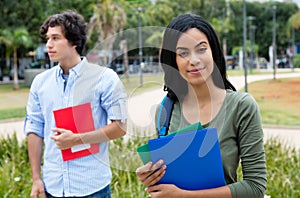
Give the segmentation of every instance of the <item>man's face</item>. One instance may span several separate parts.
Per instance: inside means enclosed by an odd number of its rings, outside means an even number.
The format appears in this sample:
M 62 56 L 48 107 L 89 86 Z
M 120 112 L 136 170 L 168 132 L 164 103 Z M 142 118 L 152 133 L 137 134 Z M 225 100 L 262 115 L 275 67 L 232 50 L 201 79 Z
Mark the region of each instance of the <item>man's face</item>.
M 47 32 L 46 35 L 47 42 L 46 46 L 48 50 L 48 54 L 51 61 L 55 62 L 59 62 L 62 63 L 68 60 L 74 56 L 74 53 L 76 56 L 76 46 L 72 46 L 65 37 L 62 30 L 61 26 L 56 26 L 54 27 L 49 27 Z

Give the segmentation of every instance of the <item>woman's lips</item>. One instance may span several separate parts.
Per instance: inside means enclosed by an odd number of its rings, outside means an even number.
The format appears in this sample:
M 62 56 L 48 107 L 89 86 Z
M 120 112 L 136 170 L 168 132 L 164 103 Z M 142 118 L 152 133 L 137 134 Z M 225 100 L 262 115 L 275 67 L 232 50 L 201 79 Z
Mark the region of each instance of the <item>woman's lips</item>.
M 205 68 L 196 68 L 198 69 L 193 69 L 188 71 L 189 73 L 194 74 L 198 74 L 202 72 Z

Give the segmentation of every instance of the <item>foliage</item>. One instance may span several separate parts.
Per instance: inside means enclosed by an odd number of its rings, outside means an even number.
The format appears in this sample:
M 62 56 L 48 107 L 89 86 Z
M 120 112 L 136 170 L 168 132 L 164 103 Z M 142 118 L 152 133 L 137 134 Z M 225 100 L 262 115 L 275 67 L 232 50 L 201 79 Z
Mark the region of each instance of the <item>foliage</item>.
M 300 169 L 300 154 L 299 150 L 296 150 L 287 145 L 286 142 L 283 142 L 276 138 L 270 138 L 267 142 L 265 149 L 267 165 L 268 175 L 268 185 L 266 194 L 272 197 L 281 198 L 289 197 L 291 198 L 295 198 L 299 197 L 300 193 L 300 175 L 297 173 Z
M 104 59 L 102 65 L 108 65 L 108 56 L 105 54 L 112 50 L 115 38 L 116 33 L 122 31 L 124 26 L 126 23 L 126 14 L 123 8 L 117 4 L 112 2 L 112 0 L 103 0 L 93 6 L 93 15 L 90 17 L 88 27 L 88 32 L 87 36 L 89 41 L 93 33 L 94 33 L 96 41 L 95 43 L 96 47 L 99 46 L 103 48 L 98 50 L 104 50 L 106 53 L 104 53 Z
M 7 52 L 7 56 L 9 57 L 11 52 L 13 52 L 13 61 L 14 83 L 13 87 L 15 91 L 16 90 L 19 89 L 18 80 L 17 59 L 18 61 L 17 54 L 17 50 L 22 46 L 28 47 L 30 46 L 32 42 L 30 38 L 29 34 L 26 28 L 22 27 L 19 27 L 15 29 L 6 28 L 8 29 L 3 29 L 0 33 L 0 43 L 2 43 L 6 46 Z
M 27 145 L 26 141 L 19 143 L 17 139 L 15 132 L 13 135 L 4 139 L 0 139 L 0 176 L 1 174 L 0 183 L 0 197 L 6 198 L 13 197 L 20 198 L 29 197 L 30 192 L 31 188 L 31 172 L 28 158 Z
M 127 21 L 124 25 L 124 29 L 130 29 L 138 27 L 138 15 L 137 8 L 140 7 L 144 10 L 141 12 L 142 26 L 151 26 L 164 27 L 176 16 L 183 13 L 193 13 L 201 15 L 210 22 L 217 21 L 229 21 L 228 27 L 218 32 L 221 41 L 225 37 L 227 41 L 227 49 L 230 53 L 235 46 L 242 46 L 243 38 L 242 1 L 230 0 L 232 1 L 218 0 L 192 0 L 188 1 L 180 0 L 158 0 L 154 1 L 146 0 L 119 0 L 115 1 L 99 0 L 50 0 L 4 0 L 0 2 L 1 11 L 0 16 L 1 20 L 0 25 L 2 29 L 22 27 L 26 27 L 33 42 L 29 48 L 19 50 L 20 56 L 25 56 L 28 51 L 36 48 L 41 41 L 39 38 L 39 28 L 42 23 L 49 15 L 60 12 L 67 9 L 74 9 L 80 12 L 88 22 L 95 13 L 93 9 L 95 5 L 107 2 L 112 5 L 116 4 L 123 9 L 126 14 Z M 268 49 L 272 42 L 272 13 L 271 6 L 276 5 L 277 52 L 279 55 L 288 46 L 290 39 L 286 31 L 281 31 L 287 29 L 286 25 L 288 20 L 291 16 L 298 16 L 299 9 L 295 3 L 271 1 L 261 3 L 261 2 L 246 1 L 247 9 L 247 16 L 255 16 L 253 23 L 257 28 L 255 32 L 255 44 L 259 46 L 258 55 L 268 59 Z M 93 49 L 98 38 L 95 35 L 90 42 L 88 48 Z M 143 43 L 153 34 L 145 31 L 143 34 Z M 158 50 L 148 50 L 146 47 L 143 54 L 157 54 Z M 295 41 L 299 43 L 300 34 L 295 34 Z M 138 50 L 134 50 L 134 55 L 138 55 Z M 299 22 L 296 17 L 293 23 Z M 0 49 L 1 54 L 6 50 Z M 137 38 L 137 35 L 133 35 L 132 38 Z M 131 40 L 126 43 L 130 44 Z
M 294 67 L 296 68 L 300 68 L 300 54 L 296 54 L 294 58 Z
M 266 141 L 265 146 L 265 153 L 266 153 L 268 185 L 266 194 L 275 197 L 282 198 L 286 197 L 297 198 L 300 192 L 300 176 L 298 172 L 300 168 L 300 153 L 294 149 L 289 147 L 277 138 L 271 138 Z M 31 176 L 27 150 L 27 142 L 26 140 L 20 143 L 18 143 L 15 133 L 15 135 L 0 139 L 0 197 L 8 198 L 9 197 L 24 198 L 29 197 L 31 186 Z M 126 140 L 121 138 L 112 142 L 110 150 L 113 177 L 111 185 L 112 197 L 124 198 L 131 197 L 148 197 L 144 189 L 145 188 L 137 179 L 135 172 L 135 168 L 141 164 L 141 160 L 137 159 L 135 149 L 146 142 L 143 138 L 131 138 Z M 242 177 L 241 168 L 238 172 L 240 178 Z
M 298 12 L 291 16 L 290 21 L 291 19 L 291 27 L 295 29 L 300 29 L 300 9 Z
M 286 35 L 286 31 L 280 31 L 286 29 L 286 22 L 293 13 L 297 12 L 299 9 L 296 4 L 292 3 L 268 2 L 262 3 L 256 2 L 254 3 L 250 2 L 246 2 L 247 12 L 247 16 L 253 16 L 256 18 L 251 23 L 256 26 L 255 37 L 255 43 L 259 45 L 259 50 L 258 54 L 268 59 L 268 49 L 272 42 L 272 37 L 273 25 L 272 21 L 273 17 L 273 13 L 271 8 L 274 4 L 277 7 L 276 12 L 276 16 L 277 50 L 278 55 L 285 50 L 289 43 L 289 39 Z M 231 15 L 230 16 L 235 27 L 236 27 L 235 31 L 230 31 L 228 34 L 228 43 L 227 41 L 229 51 L 235 46 L 242 46 L 243 40 L 243 25 L 242 16 L 241 1 L 231 1 L 230 6 Z M 249 21 L 247 24 L 247 29 L 249 29 Z M 299 34 L 296 39 L 300 39 Z M 249 38 L 249 35 L 246 36 Z

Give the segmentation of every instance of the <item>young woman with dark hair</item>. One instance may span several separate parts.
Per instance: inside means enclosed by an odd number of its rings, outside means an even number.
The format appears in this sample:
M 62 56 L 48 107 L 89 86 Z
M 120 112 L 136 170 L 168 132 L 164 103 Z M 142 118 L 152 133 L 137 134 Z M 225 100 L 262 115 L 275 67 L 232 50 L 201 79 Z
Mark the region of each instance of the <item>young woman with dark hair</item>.
M 193 14 L 183 14 L 174 19 L 167 27 L 164 33 L 163 41 L 160 56 L 160 62 L 163 68 L 165 74 L 164 78 L 165 84 L 164 88 L 175 101 L 174 107 L 171 118 L 169 130 L 174 131 L 196 122 L 201 122 L 204 128 L 212 127 L 217 128 L 222 158 L 226 186 L 210 189 L 192 191 L 181 189 L 172 184 L 156 184 L 168 170 L 168 166 L 161 160 L 154 164 L 150 162 L 138 168 L 136 172 L 139 180 L 147 186 L 147 191 L 151 196 L 156 198 L 163 197 L 198 197 L 218 197 L 222 198 L 231 197 L 247 198 L 264 197 L 267 182 L 266 175 L 266 165 L 263 141 L 263 133 L 259 109 L 254 99 L 250 94 L 236 91 L 234 87 L 227 78 L 225 61 L 221 47 L 217 36 L 211 25 L 201 17 Z M 237 171 L 240 161 L 242 166 L 243 176 L 243 181 L 237 181 Z M 188 168 L 188 164 L 194 162 L 186 162 Z

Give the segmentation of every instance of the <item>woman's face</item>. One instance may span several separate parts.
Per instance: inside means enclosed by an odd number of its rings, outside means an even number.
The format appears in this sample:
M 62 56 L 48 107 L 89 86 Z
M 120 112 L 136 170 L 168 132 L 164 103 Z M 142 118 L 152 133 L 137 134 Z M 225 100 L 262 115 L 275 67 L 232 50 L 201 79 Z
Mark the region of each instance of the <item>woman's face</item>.
M 180 36 L 176 46 L 176 60 L 178 67 L 179 72 L 186 81 L 192 85 L 200 85 L 206 82 L 210 78 L 213 71 L 214 63 L 211 49 L 206 35 L 197 29 L 193 28 L 188 30 Z

